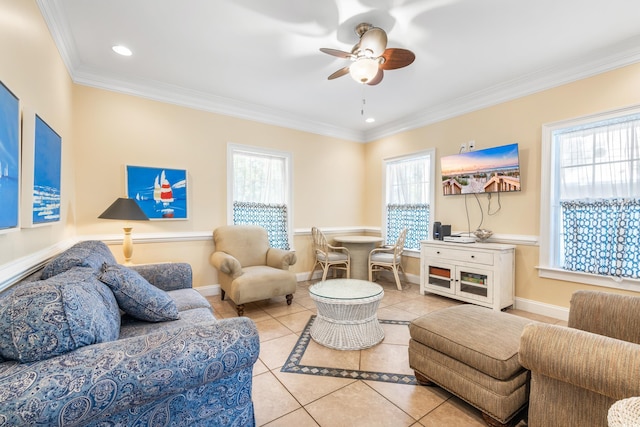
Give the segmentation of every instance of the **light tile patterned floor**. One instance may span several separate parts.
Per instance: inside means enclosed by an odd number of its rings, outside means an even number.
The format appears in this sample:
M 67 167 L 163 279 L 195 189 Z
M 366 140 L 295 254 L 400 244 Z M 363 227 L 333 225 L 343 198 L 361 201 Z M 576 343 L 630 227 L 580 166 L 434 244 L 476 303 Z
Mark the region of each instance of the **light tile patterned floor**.
M 319 426 L 323 427 L 384 426 L 466 427 L 485 426 L 479 411 L 440 388 L 298 374 L 279 372 L 312 314 L 316 314 L 315 303 L 309 298 L 308 287 L 315 282 L 300 282 L 292 304 L 287 306 L 284 297 L 246 305 L 245 315 L 254 320 L 259 331 L 261 346 L 259 358 L 254 368 L 253 397 L 257 426 Z M 354 369 L 388 372 L 412 373 L 408 366 L 408 336 L 394 331 L 386 336 L 382 343 L 372 350 L 348 351 L 330 350 L 311 341 L 303 359 L 307 363 L 320 360 L 327 364 Z M 412 320 L 426 313 L 461 303 L 434 295 L 420 296 L 418 285 L 405 283 L 401 292 L 397 290 L 394 282 L 382 279 L 377 282 L 386 290 L 378 312 L 379 319 Z M 236 317 L 234 304 L 216 297 L 208 297 L 217 318 Z M 516 310 L 509 310 L 514 314 L 550 323 L 564 323 L 555 319 Z

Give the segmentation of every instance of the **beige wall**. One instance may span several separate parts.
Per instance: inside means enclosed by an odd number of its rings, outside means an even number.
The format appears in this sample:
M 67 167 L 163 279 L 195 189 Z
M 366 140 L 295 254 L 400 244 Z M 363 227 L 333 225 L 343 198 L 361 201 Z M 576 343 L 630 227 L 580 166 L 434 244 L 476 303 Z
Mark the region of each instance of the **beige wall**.
M 0 0 L 0 51 L 2 55 L 0 62 L 0 79 L 20 100 L 21 109 L 28 109 L 37 113 L 62 137 L 63 150 L 62 165 L 62 217 L 59 223 L 29 229 L 17 230 L 0 235 L 0 265 L 49 247 L 72 236 L 75 206 L 74 151 L 74 141 L 72 133 L 72 95 L 73 85 L 41 15 L 35 1 Z M 32 173 L 32 169 L 23 168 L 23 172 Z
M 76 219 L 78 235 L 113 233 L 124 225 L 113 221 L 97 219 L 98 215 L 116 198 L 125 195 L 125 164 L 133 165 L 188 169 L 189 221 L 152 221 L 133 223 L 135 233 L 166 233 L 211 232 L 216 227 L 227 223 L 227 189 L 226 178 L 227 146 L 228 142 L 286 151 L 293 155 L 293 207 L 294 229 L 308 229 L 312 226 L 329 227 L 362 225 L 364 177 L 364 144 L 357 143 L 234 118 L 83 86 L 76 86 L 74 92 L 74 129 L 77 142 L 77 194 L 79 202 Z M 215 284 L 215 271 L 208 263 L 208 256 L 213 250 L 212 242 L 135 245 L 134 262 L 169 261 L 188 261 L 193 263 L 196 285 Z M 294 243 L 300 261 L 294 266 L 295 271 L 305 271 L 311 269 L 310 250 L 307 237 L 299 236 Z M 120 256 L 120 248 L 114 248 L 115 256 Z
M 162 235 L 211 232 L 216 226 L 226 223 L 226 147 L 228 142 L 290 151 L 293 155 L 294 196 L 294 229 L 305 230 L 314 225 L 327 228 L 344 227 L 380 226 L 382 195 L 382 159 L 436 147 L 437 156 L 457 153 L 460 143 L 475 140 L 477 149 L 516 142 L 520 144 L 523 192 L 501 196 L 502 210 L 495 216 L 486 216 L 483 226 L 501 234 L 537 236 L 539 232 L 540 146 L 542 124 L 640 103 L 640 65 L 631 66 L 365 144 L 326 137 L 73 84 L 34 1 L 0 0 L 0 47 L 5 57 L 0 63 L 0 79 L 21 99 L 22 105 L 35 109 L 63 137 L 63 194 L 62 221 L 58 224 L 0 235 L 0 266 L 75 236 L 119 235 L 122 225 L 116 221 L 98 220 L 97 216 L 117 197 L 124 195 L 124 168 L 126 164 L 188 169 L 190 216 L 188 221 L 157 221 L 135 224 L 134 235 Z M 535 267 L 538 262 L 538 246 L 518 246 L 516 254 L 516 297 L 567 307 L 570 293 L 576 289 L 589 287 L 567 282 L 539 279 Z M 213 248 L 211 240 L 196 239 L 192 241 L 136 244 L 134 262 L 183 261 L 193 264 L 196 286 L 216 283 L 215 273 L 208 263 L 208 257 Z M 435 218 L 461 231 L 467 227 L 463 196 L 443 198 L 437 191 Z M 294 241 L 299 260 L 295 272 L 309 271 L 311 264 L 308 235 L 298 234 Z M 475 228 L 481 220 L 475 199 L 469 198 L 471 227 Z M 406 260 L 408 273 L 419 274 L 419 261 L 414 258 Z M 121 261 L 120 247 L 113 244 L 112 250 Z M 486 213 L 487 199 L 483 195 L 481 201 Z
M 494 216 L 487 216 L 488 195 L 479 196 L 484 212 L 483 227 L 500 234 L 539 236 L 540 204 L 541 126 L 545 124 L 640 103 L 640 64 L 627 67 L 487 108 L 441 122 L 372 142 L 366 145 L 367 196 L 365 200 L 365 224 L 379 224 L 381 220 L 382 186 L 382 159 L 436 147 L 436 176 L 440 177 L 439 156 L 457 153 L 461 144 L 474 139 L 477 149 L 519 142 L 522 182 L 522 192 L 501 195 L 502 210 Z M 535 267 L 538 263 L 538 246 L 518 246 L 516 253 L 516 297 L 567 307 L 571 293 L 578 289 L 596 288 L 580 284 L 539 278 Z M 453 230 L 467 231 L 467 221 L 464 196 L 444 196 L 437 188 L 435 203 L 435 220 L 452 225 Z M 476 229 L 482 220 L 475 197 L 467 196 L 471 229 Z M 497 198 L 494 194 L 492 201 L 492 212 L 497 206 Z

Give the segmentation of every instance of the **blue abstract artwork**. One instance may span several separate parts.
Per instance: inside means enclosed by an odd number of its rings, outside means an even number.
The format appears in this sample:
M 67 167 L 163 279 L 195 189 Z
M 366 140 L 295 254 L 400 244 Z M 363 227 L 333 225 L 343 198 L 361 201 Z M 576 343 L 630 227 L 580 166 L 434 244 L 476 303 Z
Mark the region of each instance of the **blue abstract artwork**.
M 60 221 L 61 194 L 61 164 L 62 144 L 61 137 L 36 114 L 35 123 L 34 173 L 33 198 L 33 224 L 43 224 Z
M 150 220 L 182 220 L 188 218 L 187 203 L 187 170 L 134 166 L 126 166 L 127 197 L 135 199 L 138 204 Z
M 0 201 L 0 230 L 17 228 L 19 224 L 19 207 L 20 199 L 19 195 L 20 157 L 19 125 L 20 121 L 19 110 L 19 99 L 0 81 Z

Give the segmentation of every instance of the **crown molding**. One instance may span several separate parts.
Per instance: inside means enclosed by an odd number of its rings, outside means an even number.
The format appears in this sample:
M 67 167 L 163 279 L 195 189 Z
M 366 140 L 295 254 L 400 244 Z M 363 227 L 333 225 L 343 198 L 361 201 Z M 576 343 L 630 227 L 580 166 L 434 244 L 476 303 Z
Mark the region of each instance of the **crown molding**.
M 97 70 L 82 66 L 77 54 L 73 38 L 68 32 L 65 18 L 59 6 L 59 0 L 36 0 L 56 45 L 72 79 L 75 83 L 210 112 L 330 137 L 365 143 L 438 122 L 585 78 L 640 62 L 640 37 L 632 38 L 612 49 L 596 51 L 589 55 L 529 73 L 520 77 L 450 101 L 433 106 L 423 111 L 393 122 L 364 131 L 358 131 L 312 120 L 284 111 L 191 90 L 179 86 L 150 81 L 126 81 L 101 75 Z
M 583 79 L 640 62 L 640 38 L 634 38 L 626 42 L 620 49 L 613 53 L 599 52 L 569 63 L 538 70 L 520 77 L 490 87 L 430 108 L 423 112 L 415 114 L 389 124 L 372 129 L 365 133 L 364 139 L 367 143 L 377 139 L 392 136 L 401 132 L 418 128 L 475 111 Z

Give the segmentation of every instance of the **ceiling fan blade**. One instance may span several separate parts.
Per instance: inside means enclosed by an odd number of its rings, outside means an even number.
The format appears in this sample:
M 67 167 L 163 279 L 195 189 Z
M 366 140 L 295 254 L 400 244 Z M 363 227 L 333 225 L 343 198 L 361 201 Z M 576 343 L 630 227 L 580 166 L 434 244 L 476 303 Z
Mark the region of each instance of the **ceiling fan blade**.
M 353 55 L 351 53 L 335 49 L 327 48 L 320 48 L 320 51 L 327 54 L 338 57 L 343 58 L 351 58 Z
M 377 27 L 372 27 L 363 34 L 359 43 L 360 50 L 367 56 L 378 57 L 385 51 L 387 43 L 387 35 L 385 31 Z
M 384 71 L 380 68 L 379 67 L 378 72 L 375 77 L 367 82 L 366 84 L 371 85 L 376 85 L 381 82 L 384 76 Z
M 328 80 L 331 80 L 340 77 L 349 73 L 349 68 L 348 66 L 338 70 L 331 74 L 328 78 Z
M 411 51 L 406 49 L 394 48 L 390 48 L 385 50 L 382 56 L 384 58 L 384 62 L 379 66 L 385 70 L 389 70 L 401 68 L 410 65 L 415 59 L 415 54 Z

